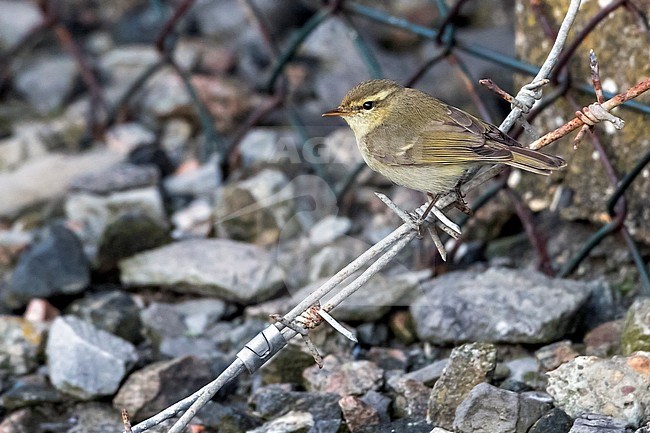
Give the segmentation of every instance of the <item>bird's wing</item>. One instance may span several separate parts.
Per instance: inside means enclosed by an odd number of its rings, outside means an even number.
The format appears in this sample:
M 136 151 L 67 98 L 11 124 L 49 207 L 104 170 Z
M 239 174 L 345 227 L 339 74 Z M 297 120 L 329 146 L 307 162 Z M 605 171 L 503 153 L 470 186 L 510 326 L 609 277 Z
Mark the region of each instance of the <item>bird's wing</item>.
M 418 134 L 408 134 L 406 126 L 401 132 L 399 127 L 395 129 L 379 128 L 373 132 L 372 140 L 365 141 L 372 156 L 384 163 L 393 165 L 461 164 L 474 162 L 497 163 L 506 163 L 514 158 L 508 147 L 512 146 L 521 147 L 515 140 L 500 132 L 497 128 L 478 119 L 458 109 L 445 104 L 441 107 L 447 112 L 443 120 L 428 120 Z M 389 135 L 393 140 L 388 140 Z

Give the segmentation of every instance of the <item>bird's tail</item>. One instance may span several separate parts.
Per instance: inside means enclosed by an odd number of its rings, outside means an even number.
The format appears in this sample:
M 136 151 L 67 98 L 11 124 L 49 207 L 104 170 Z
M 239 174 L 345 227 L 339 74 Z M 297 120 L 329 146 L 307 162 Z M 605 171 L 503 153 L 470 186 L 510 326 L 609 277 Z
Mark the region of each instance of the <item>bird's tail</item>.
M 562 158 L 555 156 L 545 154 L 538 151 L 522 147 L 516 147 L 512 146 L 508 148 L 512 153 L 513 159 L 505 164 L 521 169 L 538 174 L 549 175 L 554 171 L 566 166 L 566 162 Z

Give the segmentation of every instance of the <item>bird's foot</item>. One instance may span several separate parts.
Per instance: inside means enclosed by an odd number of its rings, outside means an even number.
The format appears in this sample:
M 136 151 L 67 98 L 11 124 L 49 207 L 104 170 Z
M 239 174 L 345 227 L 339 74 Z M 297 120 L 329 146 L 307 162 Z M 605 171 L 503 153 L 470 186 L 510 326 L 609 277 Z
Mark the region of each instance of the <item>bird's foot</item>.
M 458 210 L 469 216 L 473 216 L 473 212 L 467 203 L 464 198 L 466 196 L 462 192 L 458 184 L 455 189 L 456 199 L 454 205 Z

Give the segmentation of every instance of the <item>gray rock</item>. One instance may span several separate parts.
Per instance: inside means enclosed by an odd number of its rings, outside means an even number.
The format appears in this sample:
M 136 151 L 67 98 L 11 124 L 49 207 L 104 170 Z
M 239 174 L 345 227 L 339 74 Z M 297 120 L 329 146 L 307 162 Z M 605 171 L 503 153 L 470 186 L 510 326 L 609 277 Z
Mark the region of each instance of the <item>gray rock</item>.
M 183 241 L 142 253 L 120 262 L 121 279 L 124 284 L 130 286 L 160 286 L 182 292 L 210 295 L 245 304 L 263 301 L 275 295 L 282 284 L 282 272 L 273 264 L 270 256 L 265 250 L 253 245 L 222 239 L 198 239 Z
M 538 361 L 535 357 L 529 356 L 518 358 L 506 361 L 505 365 L 509 370 L 509 378 L 513 380 L 526 383 L 531 376 L 536 377 L 540 371 L 540 366 Z
M 615 357 L 608 359 L 586 356 L 580 356 L 548 373 L 548 382 L 547 391 L 555 399 L 555 405 L 571 416 L 576 417 L 583 413 L 595 413 L 609 416 L 637 427 L 649 419 L 647 407 L 650 407 L 650 352 L 637 352 L 627 357 Z
M 247 431 L 247 433 L 307 433 L 314 427 L 314 420 L 312 415 L 308 412 L 291 411 L 286 414 L 278 418 L 268 422 L 257 428 Z
M 425 292 L 410 308 L 420 338 L 439 343 L 447 343 L 457 341 L 486 341 L 520 343 L 545 343 L 561 338 L 574 327 L 576 315 L 594 288 L 587 283 L 569 280 L 551 279 L 537 272 L 491 268 L 484 272 L 455 272 L 437 278 L 422 286 Z
M 39 359 L 42 354 L 42 345 L 45 335 L 45 328 L 36 323 L 30 322 L 19 317 L 0 315 L 0 377 L 15 376 L 24 375 L 34 370 L 39 364 Z
M 119 261 L 143 251 L 159 247 L 171 242 L 171 238 L 167 224 L 153 218 L 149 215 L 139 212 L 113 216 L 113 220 L 107 223 L 98 242 L 94 267 L 100 271 L 107 271 L 116 268 Z
M 550 398 L 536 393 L 528 393 L 520 394 L 497 388 L 486 383 L 481 383 L 472 389 L 472 390 L 458 407 L 456 413 L 453 426 L 455 431 L 459 433 L 479 433 L 483 432 L 490 433 L 496 432 L 505 433 L 526 433 L 531 426 L 544 414 L 550 410 L 551 406 Z
M 413 380 L 418 381 L 426 385 L 431 386 L 441 377 L 443 372 L 445 368 L 449 363 L 449 359 L 440 359 L 442 360 L 437 360 L 430 364 L 417 370 L 408 373 L 404 375 L 404 378 Z
M 290 129 L 268 128 L 253 128 L 244 136 L 238 147 L 241 157 L 241 162 L 243 167 L 248 167 L 274 165 L 282 166 L 288 164 L 301 164 L 303 160 L 301 151 L 299 148 L 300 139 L 296 133 Z
M 585 414 L 575 420 L 575 421 L 569 432 L 570 433 L 628 433 L 631 431 L 627 427 L 626 423 L 618 421 L 606 416 L 595 414 Z
M 181 314 L 188 333 L 192 335 L 196 335 L 204 333 L 207 329 L 216 324 L 223 317 L 226 312 L 226 303 L 220 299 L 212 298 L 203 298 L 199 299 L 184 301 L 174 304 L 174 309 Z
M 431 424 L 449 429 L 453 426 L 455 413 L 458 406 L 472 389 L 478 384 L 489 380 L 496 365 L 496 350 L 493 345 L 484 343 L 471 343 L 453 349 L 450 355 L 449 362 L 443 371 L 442 375 L 435 384 L 430 395 L 427 419 Z
M 628 310 L 625 317 L 621 337 L 621 353 L 627 355 L 637 351 L 650 351 L 650 298 L 638 298 Z
M 47 114 L 60 108 L 71 95 L 77 82 L 78 74 L 77 65 L 70 56 L 58 54 L 60 55 L 40 56 L 20 67 L 15 71 L 14 84 L 15 89 L 41 114 Z
M 107 145 L 114 150 L 122 154 L 128 154 L 138 147 L 144 145 L 153 145 L 156 140 L 156 135 L 150 130 L 141 124 L 134 122 L 116 124 L 109 128 L 105 135 Z M 123 176 L 129 173 L 123 173 Z M 120 169 L 125 170 L 121 166 Z
M 214 401 L 210 401 L 197 413 L 197 417 L 192 422 L 201 425 L 209 429 L 223 433 L 238 433 L 258 427 L 260 423 L 258 419 L 251 416 L 245 410 L 235 407 L 218 403 Z M 327 433 L 327 431 L 322 432 Z
M 47 150 L 41 141 L 30 140 L 26 140 L 18 134 L 16 134 L 7 138 L 0 140 L 0 171 L 6 171 L 15 169 L 21 164 L 26 161 L 46 154 Z
M 99 245 L 98 245 L 109 225 L 115 224 L 107 238 L 103 239 L 105 246 L 104 254 L 106 261 L 103 267 L 112 266 L 120 251 L 115 251 L 111 253 L 110 249 L 126 242 L 125 237 L 132 237 L 131 241 L 134 245 L 122 245 L 121 252 L 125 254 L 164 242 L 164 232 L 168 225 L 161 195 L 157 185 L 159 177 L 158 170 L 152 166 L 139 166 L 128 164 L 119 164 L 105 171 L 99 171 L 74 179 L 71 183 L 72 190 L 65 204 L 66 214 L 69 220 L 79 228 L 79 234 L 85 245 L 87 254 L 95 260 Z M 139 224 L 134 224 L 132 228 L 128 221 L 119 220 L 127 215 L 131 218 L 150 219 Z M 140 229 L 146 231 L 142 233 L 132 233 L 131 229 L 135 230 Z
M 310 413 L 313 417 L 314 424 L 310 432 L 335 433 L 339 430 L 341 423 L 341 411 L 339 404 L 340 395 L 333 393 L 313 392 L 291 391 L 287 385 L 269 385 L 256 390 L 249 402 L 263 418 L 275 418 L 283 415 L 292 410 Z
M 70 190 L 76 192 L 83 192 L 102 195 L 123 191 L 133 190 L 157 185 L 160 177 L 158 169 L 153 166 L 142 166 L 126 163 L 121 163 L 104 170 L 90 173 L 79 176 L 73 179 L 70 183 Z
M 527 433 L 568 433 L 573 423 L 573 419 L 567 415 L 564 411 L 554 408 L 545 414 L 537 421 L 533 425 Z
M 12 275 L 5 301 L 11 305 L 18 306 L 26 305 L 31 298 L 45 298 L 56 295 L 78 293 L 84 290 L 90 282 L 90 270 L 88 261 L 84 254 L 81 243 L 75 234 L 61 224 L 55 223 L 42 230 L 31 247 L 22 253 Z
M 137 360 L 137 354 L 133 345 L 122 339 L 97 328 L 92 325 L 73 316 L 62 316 L 55 319 L 50 330 L 46 347 L 47 363 L 51 382 L 57 389 L 81 399 L 89 400 L 101 396 L 107 396 L 115 393 L 124 377 Z
M 122 386 L 113 400 L 113 404 L 116 409 L 126 408 L 133 420 L 137 422 L 152 416 L 178 401 L 193 393 L 213 379 L 212 371 L 209 362 L 192 356 L 188 356 L 167 361 L 163 361 L 151 364 L 140 370 L 136 371 L 130 375 Z
M 207 238 L 212 231 L 212 207 L 206 199 L 196 199 L 187 206 L 178 210 L 172 215 L 171 220 L 174 227 L 172 234 L 173 239 L 202 238 Z
M 225 313 L 225 304 L 219 299 L 202 299 L 194 301 L 187 301 L 179 304 L 153 303 L 143 310 L 141 316 L 145 332 L 159 353 L 165 357 L 180 357 L 186 355 L 193 355 L 198 357 L 212 359 L 223 354 L 218 348 L 219 340 L 212 337 L 214 333 L 218 334 L 225 331 L 217 326 L 214 332 L 217 320 Z M 233 331 L 230 327 L 225 333 L 229 334 Z M 198 311 L 191 311 L 194 307 Z
M 294 192 L 287 177 L 281 172 L 269 169 L 265 169 L 251 178 L 224 186 L 220 192 L 220 199 L 215 210 L 216 216 L 215 228 L 221 236 L 237 240 L 262 242 L 266 244 L 276 241 L 280 237 L 281 231 L 283 236 L 290 236 L 298 232 L 300 228 L 293 218 L 295 211 L 293 204 Z
M 359 289 L 333 310 L 334 318 L 345 321 L 358 321 L 369 322 L 378 320 L 394 307 L 409 305 L 410 301 L 419 293 L 420 284 L 415 280 L 409 277 L 415 274 L 403 274 L 399 276 L 387 276 L 380 274 L 375 274 Z M 317 280 L 313 283 L 292 294 L 295 300 L 302 299 L 322 284 L 325 280 Z M 325 295 L 321 301 L 323 304 L 330 300 L 334 295 Z M 330 274 L 331 275 L 340 270 L 342 266 Z M 320 252 L 328 250 L 327 246 Z M 355 279 L 359 273 L 352 275 Z M 346 260 L 345 264 L 350 263 Z
M 140 313 L 140 309 L 131 296 L 123 291 L 115 290 L 88 294 L 83 298 L 73 301 L 68 308 L 66 312 L 82 319 L 105 331 L 115 335 L 133 343 L 139 343 L 142 339 Z
M 121 157 L 114 153 L 103 149 L 75 155 L 51 154 L 30 160 L 14 171 L 0 173 L 0 188 L 3 192 L 0 202 L 0 216 L 12 218 L 25 208 L 57 199 L 65 192 L 71 179 L 85 173 L 100 171 L 116 163 Z
M 350 219 L 345 217 L 331 215 L 325 217 L 312 226 L 308 233 L 311 244 L 315 246 L 321 246 L 329 244 L 335 241 L 339 237 L 345 235 L 351 229 L 352 223 Z
M 359 433 L 395 433 L 399 432 L 418 433 L 444 433 L 444 430 L 440 430 L 433 432 L 431 430 L 431 426 L 424 421 L 420 420 L 400 419 L 401 420 L 392 421 L 385 423 L 369 426 L 358 432 Z
M 372 390 L 364 394 L 361 398 L 365 403 L 373 407 L 377 413 L 381 423 L 386 423 L 390 421 L 389 409 L 391 402 L 390 398 L 376 391 Z
M 563 340 L 543 347 L 535 351 L 535 357 L 539 362 L 544 371 L 554 370 L 562 364 L 576 358 L 579 354 L 573 347 L 570 340 Z
M 143 112 L 156 119 L 163 119 L 175 116 L 191 116 L 193 113 L 192 101 L 182 81 L 175 72 L 171 71 L 163 70 L 150 79 L 144 87 L 143 95 L 141 99 L 141 106 Z
M 188 330 L 181 313 L 175 309 L 173 304 L 154 302 L 141 311 L 141 321 L 147 338 L 155 344 L 159 344 L 162 339 L 166 337 L 176 337 L 184 335 Z
M 212 159 L 199 167 L 195 170 L 191 170 L 169 176 L 163 180 L 163 184 L 166 191 L 171 195 L 179 196 L 188 195 L 204 199 L 209 202 L 214 193 L 221 184 L 222 175 L 220 166 L 216 158 Z
M 60 403 L 64 401 L 66 397 L 51 385 L 45 376 L 36 374 L 21 377 L 5 392 L 0 397 L 0 407 L 10 411 L 20 408 L 28 406 L 40 405 L 46 403 Z
M 109 405 L 105 403 L 92 402 L 94 403 L 88 403 L 78 404 L 71 408 L 66 415 L 68 422 L 74 425 L 63 432 L 68 433 L 85 433 L 89 432 L 96 433 L 112 433 L 118 431 L 122 431 L 124 427 L 122 423 L 118 412 Z
M 425 419 L 427 415 L 428 403 L 431 393 L 431 388 L 427 387 L 421 382 L 403 377 L 393 376 L 388 381 L 388 386 L 395 391 L 396 395 L 394 399 L 393 406 L 394 416 L 398 418 Z
M 313 366 L 304 370 L 303 375 L 305 382 L 305 386 L 309 391 L 332 392 L 336 393 L 341 396 L 354 395 L 361 395 L 371 390 L 378 390 L 383 381 L 383 370 L 378 367 L 373 363 L 368 361 L 355 361 L 343 362 L 331 354 L 323 359 L 323 368 L 321 369 L 317 366 Z
M 365 427 L 375 425 L 380 423 L 379 417 L 375 409 L 366 403 L 361 398 L 354 396 L 346 396 L 339 399 L 339 404 L 348 429 L 349 429 L 351 433 L 356 433 L 360 431 Z
M 16 44 L 35 26 L 42 21 L 41 13 L 36 5 L 28 2 L 20 2 L 4 0 L 0 2 L 0 49 L 5 51 Z
M 463 401 L 458 406 L 453 424 L 454 431 L 461 433 L 491 433 L 495 432 L 506 433 L 525 433 L 525 430 L 517 430 L 517 418 L 519 406 L 519 400 L 516 393 L 500 389 L 486 383 L 482 383 L 474 387 Z
M 99 61 L 99 67 L 102 74 L 110 80 L 112 84 L 121 90 L 125 89 L 132 81 L 149 67 L 159 61 L 159 55 L 156 50 L 152 45 L 134 45 L 116 47 L 102 55 Z
M 612 356 L 620 352 L 621 337 L 624 324 L 623 320 L 619 319 L 614 321 L 606 322 L 593 329 L 585 335 L 584 342 L 586 346 L 585 351 L 586 355 L 602 357 L 607 357 Z

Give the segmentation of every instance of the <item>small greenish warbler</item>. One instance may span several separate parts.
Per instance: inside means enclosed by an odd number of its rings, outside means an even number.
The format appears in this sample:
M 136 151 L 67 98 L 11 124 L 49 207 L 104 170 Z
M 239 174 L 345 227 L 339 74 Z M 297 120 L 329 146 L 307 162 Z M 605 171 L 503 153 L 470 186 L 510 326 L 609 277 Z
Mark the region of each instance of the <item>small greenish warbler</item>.
M 395 183 L 409 188 L 427 193 L 434 200 L 440 195 L 456 189 L 460 205 L 464 205 L 459 188 L 469 170 L 478 164 L 490 164 L 501 163 L 535 173 L 546 175 L 566 165 L 563 159 L 526 148 L 497 128 L 457 108 L 450 106 L 419 90 L 404 87 L 393 81 L 381 79 L 363 82 L 351 89 L 336 109 L 326 112 L 322 116 L 340 116 L 348 123 L 355 135 L 357 144 L 366 163 L 371 169 L 380 173 Z

